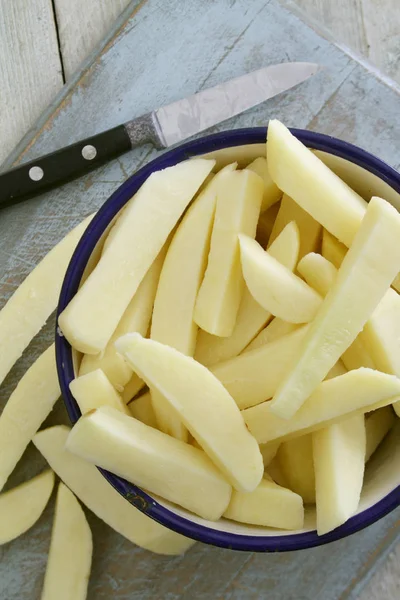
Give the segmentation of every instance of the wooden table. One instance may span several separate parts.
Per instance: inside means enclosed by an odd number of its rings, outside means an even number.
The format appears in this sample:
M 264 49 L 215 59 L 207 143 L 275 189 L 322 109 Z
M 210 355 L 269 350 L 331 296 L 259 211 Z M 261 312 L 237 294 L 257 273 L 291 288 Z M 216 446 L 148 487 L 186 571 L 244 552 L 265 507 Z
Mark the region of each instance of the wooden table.
M 0 0 L 0 128 L 1 134 L 0 163 L 4 160 L 15 145 L 66 82 L 74 78 L 74 73 L 81 68 L 82 63 L 90 60 L 90 55 L 111 28 L 115 19 L 127 5 L 129 0 L 15 0 Z M 398 0 L 335 0 L 296 0 L 296 5 L 319 24 L 329 29 L 335 39 L 362 55 L 400 84 L 400 4 Z M 397 599 L 400 595 L 400 545 L 386 560 L 359 596 L 360 600 Z M 145 0 L 137 8 L 145 4 Z

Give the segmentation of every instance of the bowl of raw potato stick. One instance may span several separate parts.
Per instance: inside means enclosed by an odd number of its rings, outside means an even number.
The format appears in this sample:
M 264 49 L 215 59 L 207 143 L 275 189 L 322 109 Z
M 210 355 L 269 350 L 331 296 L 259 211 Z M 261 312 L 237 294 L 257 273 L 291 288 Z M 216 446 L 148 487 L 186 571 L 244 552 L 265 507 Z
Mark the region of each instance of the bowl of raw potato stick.
M 400 213 L 400 174 L 368 152 L 335 138 L 303 130 L 290 130 L 274 119 L 268 127 L 231 131 L 204 137 L 162 154 L 126 181 L 95 215 L 90 215 L 44 258 L 0 311 L 3 338 L 16 341 L 0 358 L 0 376 L 2 380 L 58 304 L 56 339 L 23 376 L 0 417 L 0 486 L 4 485 L 31 440 L 49 464 L 48 471 L 0 496 L 0 534 L 3 544 L 28 530 L 46 506 L 57 475 L 58 493 L 43 598 L 53 598 L 62 581 L 85 597 L 92 552 L 91 534 L 80 503 L 135 544 L 153 552 L 172 555 L 185 552 L 196 540 L 236 550 L 279 551 L 302 549 L 340 539 L 371 524 L 400 504 Z M 72 424 L 41 428 L 61 392 Z M 30 314 L 22 326 L 14 315 Z M 38 391 L 34 406 L 29 401 L 31 389 Z M 75 558 L 65 565 L 65 554 Z

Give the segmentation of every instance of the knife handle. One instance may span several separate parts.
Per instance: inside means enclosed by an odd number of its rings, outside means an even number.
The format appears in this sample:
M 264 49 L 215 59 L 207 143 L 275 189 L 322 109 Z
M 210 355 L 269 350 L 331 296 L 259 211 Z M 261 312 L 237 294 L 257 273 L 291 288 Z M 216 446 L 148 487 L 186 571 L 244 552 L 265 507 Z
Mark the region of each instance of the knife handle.
M 152 119 L 152 115 L 148 114 L 128 123 L 103 132 L 26 163 L 0 175 L 0 207 L 7 206 L 32 197 L 59 186 L 95 169 L 101 165 L 128 151 L 133 147 L 148 142 L 156 144 L 157 138 Z

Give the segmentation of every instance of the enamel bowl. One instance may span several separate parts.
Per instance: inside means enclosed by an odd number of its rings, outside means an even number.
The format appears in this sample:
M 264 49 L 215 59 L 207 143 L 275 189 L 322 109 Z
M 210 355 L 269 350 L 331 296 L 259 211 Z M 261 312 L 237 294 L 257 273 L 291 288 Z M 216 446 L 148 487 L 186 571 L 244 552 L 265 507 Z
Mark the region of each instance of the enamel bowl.
M 209 544 L 236 550 L 277 552 L 302 549 L 320 545 L 345 537 L 373 523 L 400 505 L 400 426 L 396 426 L 387 437 L 367 465 L 364 485 L 358 513 L 339 528 L 321 537 L 317 536 L 315 529 L 315 509 L 307 509 L 304 530 L 290 532 L 257 526 L 249 526 L 222 519 L 217 522 L 207 521 L 165 501 L 156 500 L 136 486 L 115 475 L 102 470 L 104 476 L 126 500 L 163 525 L 184 535 Z M 64 309 L 76 292 L 85 274 L 95 262 L 100 253 L 103 240 L 117 214 L 152 172 L 174 165 L 193 156 L 206 155 L 215 158 L 219 167 L 236 160 L 241 168 L 265 152 L 266 128 L 249 128 L 210 135 L 185 144 L 163 154 L 142 168 L 132 176 L 112 195 L 95 216 L 81 240 L 72 258 L 65 276 L 58 307 L 58 314 Z M 367 200 L 373 195 L 382 196 L 400 210 L 400 175 L 385 163 L 362 149 L 332 137 L 304 130 L 291 130 L 308 147 L 316 150 L 321 159 L 356 191 Z M 56 337 L 57 365 L 61 388 L 70 420 L 74 423 L 80 418 L 80 411 L 69 389 L 69 384 L 74 377 L 79 358 L 57 328 Z

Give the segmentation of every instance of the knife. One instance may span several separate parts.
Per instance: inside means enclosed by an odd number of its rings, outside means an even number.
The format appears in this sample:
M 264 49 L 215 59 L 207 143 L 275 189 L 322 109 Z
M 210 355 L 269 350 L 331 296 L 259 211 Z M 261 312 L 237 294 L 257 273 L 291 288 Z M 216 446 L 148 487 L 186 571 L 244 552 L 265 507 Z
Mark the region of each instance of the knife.
M 77 178 L 139 145 L 149 143 L 160 149 L 176 144 L 223 121 L 263 102 L 304 81 L 316 73 L 319 68 L 317 64 L 302 62 L 288 62 L 263 68 L 202 91 L 187 98 L 175 102 L 123 124 L 26 163 L 0 175 L 0 207 L 9 205 L 34 196 Z

